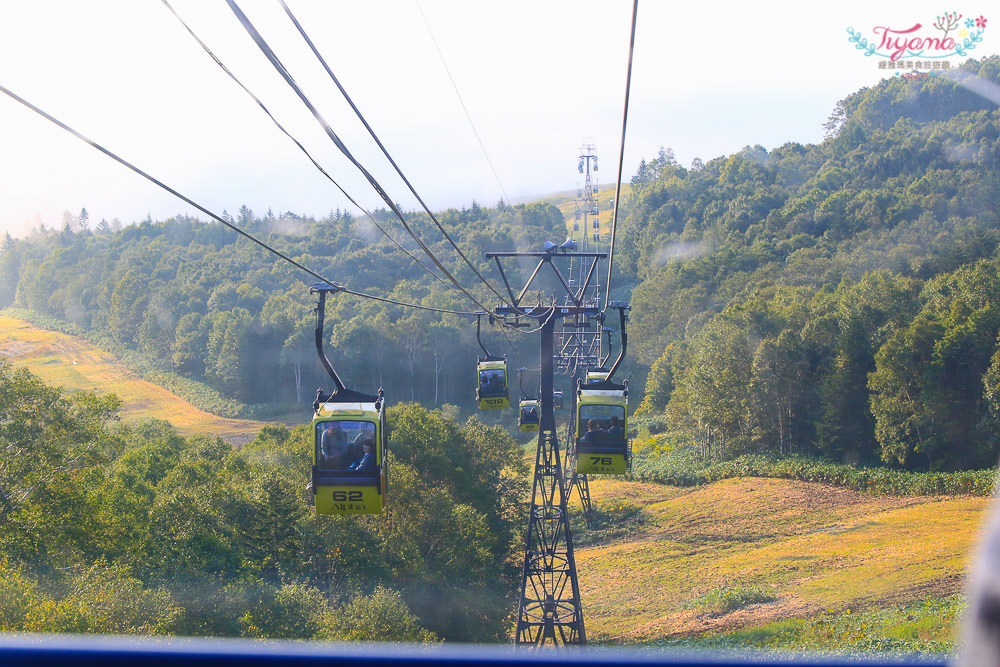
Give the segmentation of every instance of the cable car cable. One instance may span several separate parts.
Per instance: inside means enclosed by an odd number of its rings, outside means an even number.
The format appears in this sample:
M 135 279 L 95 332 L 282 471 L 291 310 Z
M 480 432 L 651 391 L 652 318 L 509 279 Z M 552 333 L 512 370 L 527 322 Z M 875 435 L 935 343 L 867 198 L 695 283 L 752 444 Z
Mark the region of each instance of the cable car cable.
M 468 299 L 484 310 L 490 310 L 482 305 L 476 297 L 466 290 L 410 228 L 401 212 L 374 177 L 359 163 L 293 79 L 290 74 L 257 30 L 233 0 L 227 0 L 227 3 L 245 29 L 265 56 L 310 111 L 333 142 L 366 178 L 383 200 L 400 220 L 404 227 L 437 266 Z
M 391 236 L 369 211 L 356 201 L 314 158 L 298 139 L 286 130 L 263 103 L 216 55 L 197 35 L 172 6 L 168 0 L 161 0 L 168 10 L 172 13 L 191 36 L 202 48 L 236 84 L 254 100 L 280 131 L 292 141 L 305 155 L 314 166 L 356 207 L 364 213 L 367 217 L 383 234 L 392 243 L 443 285 L 452 291 L 456 289 L 434 272 Z
M 325 283 L 336 286 L 341 291 L 360 297 L 412 308 L 465 316 L 476 314 L 472 312 L 451 310 L 398 301 L 348 289 L 312 270 L 209 210 L 92 140 L 0 84 L 0 92 L 23 105 L 77 138 L 103 153 L 112 159 L 220 223 L 248 239 L 254 243 L 298 268 Z
M 553 306 L 548 309 L 548 314 L 539 326 L 534 329 L 522 331 L 518 328 L 513 329 L 524 334 L 532 334 L 540 332 L 552 319 L 557 309 L 557 306 Z M 537 319 L 541 320 L 540 315 Z M 531 317 L 528 313 L 526 316 Z
M 225 0 L 230 8 L 264 55 L 309 110 L 331 140 L 362 174 L 400 221 L 413 238 L 435 264 L 467 298 L 482 310 L 490 312 L 489 308 L 482 304 L 480 300 L 463 287 L 455 277 L 438 259 L 407 223 L 403 214 L 375 178 L 354 156 L 322 115 L 305 94 L 274 52 L 234 0 Z
M 501 303 L 506 303 L 502 294 L 487 281 L 450 236 L 404 174 L 377 136 L 318 50 L 283 0 L 278 0 L 288 16 L 322 66 L 378 146 L 388 161 L 439 230 L 481 281 L 497 296 Z M 227 0 L 232 8 L 235 4 L 234 0 Z M 290 76 L 285 79 L 290 82 Z
M 511 201 L 504 187 L 482 140 L 472 120 L 470 112 L 466 106 L 456 83 L 448 65 L 419 1 L 416 4 L 432 41 L 467 119 L 474 135 L 492 172 L 505 201 L 509 203 Z
M 394 300 L 388 298 L 355 291 L 342 286 L 336 283 L 331 283 L 340 287 L 340 291 L 360 297 L 368 299 L 405 307 L 456 315 L 465 316 L 472 316 L 476 315 L 476 311 L 459 311 L 427 306 Z
M 604 313 L 606 311 L 610 302 L 610 295 L 617 223 L 619 208 L 622 178 L 623 160 L 627 123 L 635 37 L 638 0 L 634 0 L 631 27 L 627 72 L 621 138 L 615 199 L 613 216 L 610 233 L 611 237 L 608 261 L 608 275 L 606 285 Z

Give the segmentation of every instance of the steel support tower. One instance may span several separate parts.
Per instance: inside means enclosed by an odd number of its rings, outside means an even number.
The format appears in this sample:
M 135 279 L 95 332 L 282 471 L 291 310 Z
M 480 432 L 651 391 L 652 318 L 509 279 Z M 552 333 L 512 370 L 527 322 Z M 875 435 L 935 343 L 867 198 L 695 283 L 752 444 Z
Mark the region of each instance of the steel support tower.
M 557 323 L 568 318 L 600 319 L 600 306 L 596 300 L 587 302 L 583 298 L 598 260 L 607 257 L 605 253 L 577 253 L 551 244 L 547 252 L 518 252 L 486 253 L 487 258 L 495 260 L 512 305 L 496 307 L 495 314 L 518 322 L 528 317 L 539 321 L 540 356 L 539 429 L 515 639 L 516 645 L 541 646 L 585 645 L 586 635 L 567 506 L 570 484 L 564 474 L 556 428 L 553 402 L 555 337 Z M 554 297 L 549 305 L 522 306 L 522 301 L 541 270 L 547 264 L 565 291 L 565 302 L 560 304 Z M 515 294 L 501 260 L 505 258 L 537 258 L 537 264 L 519 293 Z M 590 260 L 587 282 L 572 286 L 556 265 L 555 260 Z
M 583 186 L 578 188 L 574 216 L 574 232 L 582 231 L 583 251 L 597 251 L 597 244 L 599 237 L 599 221 L 598 187 L 596 173 L 598 169 L 598 164 L 595 145 L 587 143 L 581 147 L 578 163 L 578 172 L 584 176 Z M 578 224 L 582 220 L 582 230 L 578 230 Z M 593 236 L 593 245 L 590 244 Z
M 552 355 L 555 320 L 549 320 L 541 325 L 541 371 L 540 418 L 526 548 L 518 615 L 516 641 L 517 645 L 578 645 L 587 643 L 567 505 L 566 484 L 561 463 L 552 399 L 553 385 Z
M 561 327 L 556 331 L 555 371 L 561 374 L 574 376 L 580 373 L 585 373 L 587 369 L 600 366 L 602 357 L 602 340 L 599 323 L 597 325 L 588 318 L 578 317 L 572 318 L 562 318 Z
M 577 189 L 573 223 L 569 238 L 573 243 L 572 250 L 597 251 L 598 234 L 592 237 L 589 227 L 594 226 L 595 233 L 599 232 L 599 205 L 597 197 L 598 189 L 596 178 L 598 163 L 594 144 L 585 144 L 579 149 L 578 170 L 584 177 L 584 185 Z M 578 317 L 564 318 L 557 332 L 556 372 L 573 375 L 579 370 L 599 366 L 601 351 L 601 331 L 590 319 Z M 581 299 L 599 302 L 601 289 L 600 277 L 587 273 L 588 264 L 581 260 L 578 265 L 571 257 L 569 267 L 569 287 L 575 290 L 585 285 L 579 292 Z M 586 295 L 586 289 L 593 289 L 591 295 Z M 590 264 L 591 272 L 595 265 Z
M 583 378 L 588 369 L 602 366 L 602 322 L 579 317 L 563 318 L 561 327 L 557 332 L 557 347 L 555 358 L 556 372 L 572 377 L 571 387 L 575 388 L 577 379 Z M 585 143 L 580 149 L 578 161 L 578 172 L 584 176 L 584 185 L 577 189 L 573 224 L 570 238 L 582 246 L 583 251 L 598 250 L 600 225 L 598 220 L 599 210 L 597 177 L 598 163 L 595 144 Z M 569 501 L 574 491 L 578 494 L 588 526 L 593 524 L 588 476 L 576 473 L 575 447 L 568 446 L 566 460 L 568 484 L 567 491 Z M 584 276 L 585 265 L 582 261 L 577 270 L 571 261 L 569 273 L 571 286 L 590 284 L 590 275 Z M 593 301 L 600 302 L 600 281 L 598 277 L 593 286 Z M 569 441 L 573 443 L 575 419 L 570 418 Z M 575 390 L 571 404 L 575 416 Z

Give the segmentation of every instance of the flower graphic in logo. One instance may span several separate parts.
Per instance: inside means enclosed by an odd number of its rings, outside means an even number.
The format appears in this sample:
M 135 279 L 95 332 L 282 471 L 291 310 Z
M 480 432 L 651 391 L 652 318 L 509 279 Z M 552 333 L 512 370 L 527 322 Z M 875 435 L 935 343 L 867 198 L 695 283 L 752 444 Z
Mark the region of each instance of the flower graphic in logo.
M 963 39 L 965 39 L 969 34 L 967 30 L 963 29 L 958 32 L 959 37 Z
M 965 21 L 965 24 L 966 28 L 972 28 L 975 24 L 974 20 L 970 18 Z
M 987 19 L 985 17 L 981 16 L 975 20 L 975 26 L 981 28 L 985 28 L 987 23 Z

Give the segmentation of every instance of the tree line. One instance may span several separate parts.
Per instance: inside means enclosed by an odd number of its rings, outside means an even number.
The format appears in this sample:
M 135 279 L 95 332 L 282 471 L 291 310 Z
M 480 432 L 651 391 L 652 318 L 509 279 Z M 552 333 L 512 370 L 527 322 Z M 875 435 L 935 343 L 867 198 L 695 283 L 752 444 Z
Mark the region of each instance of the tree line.
M 13 305 L 67 322 L 92 335 L 103 336 L 121 349 L 137 352 L 163 370 L 204 383 L 224 395 L 256 408 L 251 413 L 266 416 L 309 403 L 317 387 L 328 381 L 317 360 L 313 336 L 315 299 L 307 287 L 314 279 L 222 226 L 183 217 L 157 223 L 148 220 L 115 232 L 93 232 L 67 224 L 62 231 L 39 230 L 27 239 L 6 239 L 0 252 L 0 306 Z M 331 359 L 348 383 L 371 392 L 381 385 L 393 401 L 418 401 L 430 405 L 457 404 L 471 410 L 475 385 L 474 363 L 479 350 L 473 318 L 411 309 L 340 294 L 328 300 L 326 327 Z M 477 309 L 454 288 L 434 278 L 381 235 L 370 221 L 336 211 L 319 221 L 287 214 L 256 217 L 244 206 L 234 223 L 317 272 L 356 291 L 405 302 L 470 313 Z M 561 239 L 566 231 L 559 210 L 548 204 L 508 206 L 502 202 L 496 206 L 447 211 L 439 216 L 481 273 L 490 273 L 483 249 L 508 250 L 540 248 L 544 239 Z M 495 303 L 496 297 L 477 285 L 473 273 L 422 216 L 412 214 L 412 223 L 422 238 L 439 240 L 428 243 L 464 286 L 486 303 Z M 503 338 L 486 325 L 483 336 L 494 351 L 538 358 L 534 346 L 519 336 Z M 395 224 L 384 210 L 373 214 L 384 228 Z M 396 228 L 393 236 L 402 241 L 406 236 Z M 412 240 L 408 251 L 420 254 Z
M 759 297 L 728 306 L 692 337 L 670 345 L 654 363 L 641 412 L 663 415 L 672 428 L 694 433 L 704 455 L 724 458 L 752 452 L 820 454 L 831 460 L 871 465 L 881 462 L 928 470 L 964 470 L 995 465 L 998 453 L 996 434 L 1000 415 L 1000 260 L 978 261 L 925 282 L 881 270 L 864 274 L 858 281 L 844 281 L 835 288 L 780 287 L 768 298 Z

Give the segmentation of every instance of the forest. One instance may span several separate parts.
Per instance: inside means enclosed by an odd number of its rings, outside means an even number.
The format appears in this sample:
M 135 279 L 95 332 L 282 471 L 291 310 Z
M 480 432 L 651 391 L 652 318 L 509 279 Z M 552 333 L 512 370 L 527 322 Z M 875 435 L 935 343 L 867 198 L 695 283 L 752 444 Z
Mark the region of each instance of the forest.
M 308 404 L 325 375 L 316 361 L 314 300 L 307 287 L 318 281 L 219 224 L 180 219 L 131 225 L 116 233 L 81 230 L 78 216 L 61 231 L 3 243 L 0 305 L 14 305 L 61 320 L 119 350 L 136 352 L 158 368 L 198 381 L 239 405 L 222 403 L 230 413 L 268 417 Z M 480 351 L 475 335 L 474 318 L 410 309 L 349 297 L 334 297 L 326 308 L 332 360 L 353 385 L 372 391 L 382 385 L 394 401 L 416 401 L 438 406 L 446 403 L 471 405 L 475 358 Z M 335 211 L 325 220 L 302 219 L 290 213 L 257 217 L 244 207 L 233 222 L 315 271 L 351 289 L 401 301 L 472 313 L 464 296 L 441 285 L 423 267 L 385 239 L 371 221 Z M 484 209 L 474 202 L 470 209 L 441 213 L 438 220 L 467 246 L 502 250 L 540 247 L 545 240 L 565 238 L 565 226 L 558 209 L 545 203 Z M 456 263 L 449 269 L 467 284 L 474 282 L 472 270 Z M 432 249 L 440 257 L 458 257 L 442 240 Z M 431 236 L 426 215 L 413 225 L 423 237 Z M 374 217 L 382 227 L 389 226 L 391 213 L 376 210 Z M 484 273 L 488 268 L 482 252 L 468 253 Z M 498 351 L 521 341 L 506 342 L 493 333 Z
M 666 147 L 636 171 L 619 221 L 613 299 L 631 302 L 628 354 L 621 372 L 633 388 L 634 424 L 707 461 L 761 454 L 912 471 L 979 470 L 995 466 L 1000 452 L 1000 109 L 968 80 L 1000 85 L 1000 56 L 965 62 L 957 77 L 891 78 L 847 96 L 832 111 L 822 143 L 747 147 L 737 153 L 682 167 Z M 158 632 L 255 636 L 376 637 L 389 625 L 411 640 L 503 638 L 510 610 L 525 474 L 519 448 L 504 428 L 472 417 L 476 344 L 474 317 L 423 311 L 338 293 L 327 304 L 328 351 L 339 372 L 361 391 L 384 387 L 391 407 L 394 505 L 389 523 L 312 518 L 302 501 L 309 449 L 306 431 L 274 426 L 240 451 L 208 438 L 180 438 L 168 424 L 118 425 L 115 398 L 60 393 L 6 364 L 2 368 L 0 531 L 5 628 Z M 67 215 L 63 229 L 38 229 L 26 239 L 5 238 L 0 247 L 0 307 L 13 306 L 52 327 L 80 334 L 147 369 L 173 377 L 218 414 L 276 418 L 303 410 L 324 380 L 312 339 L 315 316 L 307 278 L 219 224 L 178 217 L 129 225 L 92 224 L 85 212 Z M 321 221 L 286 212 L 258 215 L 244 206 L 228 220 L 353 291 L 464 312 L 470 304 L 382 237 L 371 220 L 337 210 Z M 479 205 L 441 212 L 438 218 L 482 273 L 494 277 L 484 251 L 531 250 L 566 237 L 566 221 L 551 203 Z M 537 343 L 530 337 L 489 332 L 486 340 L 516 366 L 537 366 Z M 465 285 L 476 282 L 423 213 L 410 213 L 411 223 Z M 92 608 L 95 588 L 133 597 Z M 156 540 L 157 525 L 173 527 L 175 539 Z M 40 442 L 70 442 L 65 450 L 45 451 Z M 434 615 L 443 595 L 454 615 Z M 368 619 L 368 629 L 349 626 L 358 615 Z M 393 223 L 386 211 L 376 211 L 380 225 Z
M 513 602 L 527 474 L 520 449 L 503 429 L 472 419 L 457 425 L 453 416 L 408 403 L 392 406 L 392 505 L 387 517 L 318 516 L 307 504 L 306 482 L 311 464 L 311 427 L 268 426 L 240 450 L 215 437 L 182 438 L 166 422 L 150 421 L 131 426 L 120 425 L 117 398 L 83 392 L 68 395 L 4 361 L 0 366 L 0 438 L 4 446 L 0 490 L 0 631 L 97 633 L 389 641 L 502 641 Z
M 666 427 L 695 438 L 704 454 L 723 458 L 746 452 L 804 453 L 852 463 L 894 465 L 926 470 L 954 470 L 995 466 L 997 459 L 998 306 L 997 273 L 1000 118 L 995 103 L 951 79 L 931 77 L 918 80 L 891 79 L 842 99 L 830 117 L 824 143 L 810 146 L 787 144 L 769 152 L 758 146 L 686 170 L 663 154 L 644 166 L 632 181 L 637 190 L 621 236 L 623 272 L 635 276 L 633 336 L 637 367 L 650 369 L 641 413 L 659 418 Z M 962 71 L 996 85 L 1000 75 L 1000 58 L 966 62 Z
M 705 455 L 724 458 L 747 452 L 806 453 L 847 462 L 936 470 L 979 468 L 996 463 L 1000 366 L 996 294 L 1000 136 L 997 105 L 954 76 L 919 79 L 891 78 L 847 96 L 832 111 L 822 144 L 747 148 L 735 154 L 682 167 L 667 148 L 638 168 L 619 224 L 614 298 L 631 302 L 630 349 L 622 374 L 645 392 L 639 413 L 699 445 Z M 91 228 L 84 211 L 67 217 L 63 230 L 38 229 L 29 239 L 4 239 L 0 253 L 0 306 L 14 305 L 63 324 L 162 371 L 197 382 L 213 395 L 215 412 L 266 417 L 294 412 L 323 382 L 312 341 L 314 321 L 306 276 L 220 225 L 188 219 L 149 220 L 114 231 L 106 220 Z M 341 373 L 359 388 L 385 387 L 391 401 L 417 401 L 431 408 L 452 403 L 466 416 L 473 408 L 472 365 L 479 351 L 472 318 L 399 307 L 339 294 L 328 307 L 329 349 Z M 243 206 L 231 221 L 350 289 L 417 304 L 469 312 L 469 302 L 380 235 L 372 221 L 337 210 L 321 221 L 286 213 L 258 216 Z M 566 224 L 556 207 L 543 203 L 484 207 L 476 203 L 437 216 L 480 272 L 500 284 L 483 252 L 534 249 L 566 237 Z M 413 226 L 465 285 L 477 282 L 423 213 L 409 213 Z M 537 367 L 537 349 L 528 338 L 490 332 L 491 352 L 509 354 L 516 366 Z M 1000 77 L 1000 59 L 966 62 L 959 72 L 995 85 Z M 376 210 L 379 226 L 390 227 L 390 214 Z

